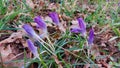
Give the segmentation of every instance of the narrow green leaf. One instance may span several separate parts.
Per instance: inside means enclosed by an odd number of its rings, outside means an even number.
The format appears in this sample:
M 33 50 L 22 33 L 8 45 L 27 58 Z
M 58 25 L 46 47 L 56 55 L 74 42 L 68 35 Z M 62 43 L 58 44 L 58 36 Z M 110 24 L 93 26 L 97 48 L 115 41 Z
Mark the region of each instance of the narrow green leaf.
M 120 33 L 119 29 L 114 27 L 113 30 L 116 35 L 120 37 Z
M 21 11 L 16 11 L 18 12 L 12 12 L 4 17 L 0 20 L 0 31 L 6 24 L 7 23 L 15 18 Z

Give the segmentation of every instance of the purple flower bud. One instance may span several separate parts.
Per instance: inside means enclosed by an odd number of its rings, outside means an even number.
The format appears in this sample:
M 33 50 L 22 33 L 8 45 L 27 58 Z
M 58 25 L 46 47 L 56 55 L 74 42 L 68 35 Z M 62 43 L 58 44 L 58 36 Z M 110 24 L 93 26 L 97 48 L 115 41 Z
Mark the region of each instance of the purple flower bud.
M 82 35 L 85 36 L 86 32 L 86 25 L 83 19 L 81 18 L 76 19 L 78 20 L 79 26 L 81 30 Z
M 24 25 L 23 26 L 24 30 L 26 31 L 29 36 L 37 40 L 38 39 L 40 38 L 35 32 L 34 30 L 30 25 L 26 24 Z
M 29 50 L 34 54 L 34 56 L 38 57 L 37 46 L 36 48 L 30 39 L 28 39 L 27 42 Z
M 120 2 L 118 2 L 118 7 L 120 7 Z
M 60 21 L 59 23 L 59 18 L 57 13 L 55 12 L 50 12 L 49 15 L 53 21 L 56 25 L 59 25 Z
M 70 32 L 71 31 L 73 33 L 80 33 L 81 31 L 81 29 L 79 28 L 71 28 Z
M 94 39 L 94 32 L 93 28 L 92 28 L 89 33 L 88 44 L 91 45 L 93 43 Z
M 46 24 L 42 19 L 40 16 L 37 16 L 33 19 L 35 20 L 33 21 L 37 23 L 39 28 L 43 30 L 47 30 L 47 28 Z
M 26 31 L 28 35 L 32 37 L 36 36 L 36 34 L 32 27 L 30 25 L 26 24 L 24 25 L 23 26 L 24 30 Z

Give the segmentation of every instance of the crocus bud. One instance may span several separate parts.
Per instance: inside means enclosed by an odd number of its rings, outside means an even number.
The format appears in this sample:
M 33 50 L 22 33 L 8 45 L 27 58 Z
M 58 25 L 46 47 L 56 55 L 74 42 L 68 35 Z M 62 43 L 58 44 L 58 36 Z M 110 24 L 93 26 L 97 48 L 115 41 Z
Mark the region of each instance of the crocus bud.
M 48 30 L 47 29 L 46 23 L 44 22 L 40 16 L 36 16 L 34 19 L 34 23 L 35 21 L 38 25 L 38 27 L 44 31 Z
M 85 36 L 86 34 L 86 25 L 83 19 L 81 18 L 76 19 L 78 20 L 79 26 L 81 30 L 82 35 Z
M 58 25 L 60 24 L 58 14 L 55 12 L 50 12 L 49 15 L 55 24 Z
M 27 24 L 25 24 L 24 26 L 23 24 L 23 29 L 26 31 L 29 36 L 33 37 L 37 37 L 37 35 L 31 26 Z
M 35 57 L 39 57 L 38 56 L 37 46 L 36 48 L 30 39 L 28 39 L 27 42 L 29 50 L 33 53 Z
M 40 38 L 35 32 L 33 28 L 31 26 L 27 24 L 26 24 L 22 26 L 24 27 L 23 28 L 29 36 L 37 40 Z
M 94 32 L 93 28 L 92 28 L 89 33 L 88 44 L 91 45 L 93 43 L 94 39 Z

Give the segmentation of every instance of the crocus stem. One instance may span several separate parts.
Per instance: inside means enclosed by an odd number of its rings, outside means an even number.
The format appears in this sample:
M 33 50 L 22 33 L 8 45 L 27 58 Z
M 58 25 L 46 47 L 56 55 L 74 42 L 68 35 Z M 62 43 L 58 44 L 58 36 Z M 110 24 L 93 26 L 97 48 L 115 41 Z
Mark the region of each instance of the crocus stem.
M 53 51 L 55 51 L 55 47 L 54 46 L 48 37 L 49 36 L 46 37 L 48 41 L 51 45 L 51 46 L 53 49 Z
M 49 48 L 48 50 L 48 46 L 47 48 L 44 44 L 41 43 L 45 49 L 49 51 L 51 54 L 55 55 Z M 38 41 L 40 42 L 41 41 L 49 46 L 50 46 L 50 45 L 40 38 L 39 39 Z
M 90 49 L 87 41 L 86 42 L 87 48 L 88 56 L 89 58 L 90 53 Z
M 50 51 L 53 50 L 53 48 L 51 48 L 51 45 L 50 45 L 44 41 L 43 39 L 40 38 L 39 36 L 36 35 L 37 38 L 36 40 L 38 40 L 39 42 L 42 42 L 44 43 L 50 47 L 50 49 L 48 49 L 48 47 L 46 47 L 44 44 L 41 43 L 46 50 L 48 50 L 52 54 L 54 55 L 54 53 L 53 53 L 54 51 Z M 50 50 L 51 49 L 51 50 Z
M 87 36 L 85 36 L 86 40 L 85 38 L 86 42 L 87 50 L 88 54 L 87 52 L 89 58 L 90 52 L 89 45 L 87 40 Z
M 43 47 L 45 47 L 52 55 L 53 53 L 53 56 L 55 60 L 56 63 L 58 64 L 59 68 L 63 68 L 61 64 L 60 63 L 60 62 L 57 58 L 56 54 L 55 54 L 49 50 L 46 46 L 43 45 Z M 45 42 L 45 41 L 40 38 L 41 41 L 46 44 L 49 45 L 49 44 Z M 48 37 L 47 38 L 49 42 L 51 42 Z M 53 46 L 52 44 L 53 48 L 55 47 Z M 40 42 L 40 41 L 39 40 L 39 42 Z
M 47 31 L 43 34 L 46 34 L 45 36 L 47 39 L 49 43 L 50 44 L 47 43 L 43 40 L 44 43 L 48 45 L 53 52 L 55 51 L 55 48 L 54 47 L 47 34 Z M 41 38 L 41 40 L 42 40 L 42 39 Z
M 45 47 L 48 51 L 52 53 L 54 58 L 55 62 L 58 64 L 59 68 L 63 68 L 63 67 L 57 57 L 56 54 L 55 54 L 49 50 L 46 46 L 43 45 L 43 47 Z M 44 41 L 45 40 L 40 39 L 42 42 L 48 45 L 50 45 Z M 51 42 L 48 37 L 47 38 L 49 42 Z M 55 47 L 53 46 L 52 44 L 53 48 Z
M 50 44 L 46 43 L 45 41 L 40 38 L 41 41 L 49 46 L 49 47 L 54 53 L 54 48 L 52 48 Z

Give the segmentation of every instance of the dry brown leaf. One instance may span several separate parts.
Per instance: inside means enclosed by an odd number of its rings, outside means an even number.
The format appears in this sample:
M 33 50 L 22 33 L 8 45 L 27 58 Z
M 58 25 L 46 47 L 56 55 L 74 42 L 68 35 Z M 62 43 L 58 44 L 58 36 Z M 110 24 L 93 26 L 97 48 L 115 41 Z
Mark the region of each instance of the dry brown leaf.
M 44 17 L 44 21 L 47 21 L 52 23 L 53 22 L 51 18 L 49 16 L 45 16 L 47 17 Z
M 44 4 L 44 0 L 39 2 L 39 6 L 42 6 L 43 7 L 45 3 Z
M 23 64 L 24 66 L 24 61 L 19 61 L 21 62 L 10 62 L 4 65 L 5 68 L 22 68 Z
M 5 64 L 3 65 L 7 68 L 8 67 L 20 67 L 24 64 L 20 62 L 20 63 L 15 62 L 11 62 L 11 60 L 11 59 L 16 56 L 12 53 L 12 50 L 10 46 L 11 45 L 7 45 L 7 47 L 3 46 L 0 47 L 0 51 L 2 60 L 3 63 L 10 62 L 10 63 Z
M 27 5 L 33 9 L 34 9 L 34 5 L 35 6 L 32 1 L 33 0 L 26 0 Z
M 113 67 L 105 62 L 101 61 L 101 64 L 106 68 L 111 68 Z
M 90 67 L 92 66 L 90 64 L 86 64 L 83 68 L 92 68 L 96 68 L 97 65 L 98 68 L 105 68 L 101 66 L 103 65 L 101 64 L 96 64 L 96 66 L 92 65 L 94 66 Z
M 48 9 L 57 9 L 59 5 L 54 3 L 50 3 L 52 4 L 49 4 Z
M 95 57 L 100 56 L 100 53 L 97 45 L 93 45 L 90 51 L 91 51 L 91 54 Z
M 65 32 L 66 30 L 62 24 L 60 24 L 59 27 L 60 31 Z
M 58 68 L 63 68 L 63 67 L 57 57 L 57 56 L 54 55 L 53 57 L 55 61 L 58 65 Z
M 12 53 L 12 51 L 10 45 L 7 45 L 7 47 L 3 46 L 0 47 L 0 51 L 1 55 L 3 61 L 6 61 L 6 57 L 8 57 L 8 55 Z
M 64 14 L 62 15 L 59 14 L 59 16 L 60 20 L 69 21 L 73 20 L 72 19 L 72 18 L 69 17 Z
M 17 32 L 12 34 L 10 34 L 12 35 L 8 38 L 0 42 L 0 45 L 7 43 L 9 43 L 13 42 L 17 39 L 21 39 L 22 37 L 25 33 L 22 31 Z
M 28 47 L 28 45 L 26 41 L 22 39 L 21 42 L 24 47 Z

